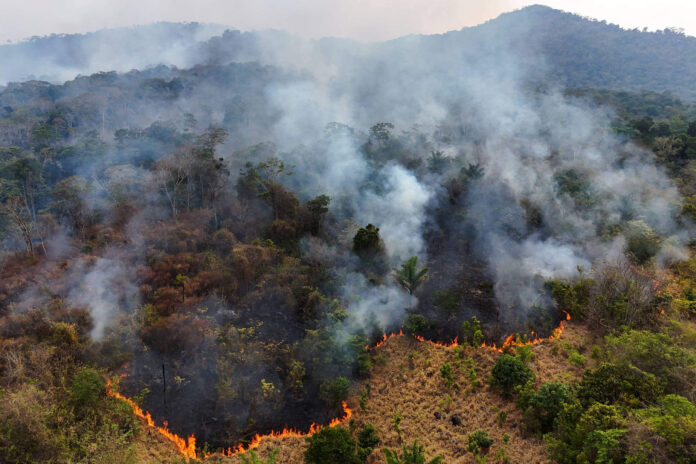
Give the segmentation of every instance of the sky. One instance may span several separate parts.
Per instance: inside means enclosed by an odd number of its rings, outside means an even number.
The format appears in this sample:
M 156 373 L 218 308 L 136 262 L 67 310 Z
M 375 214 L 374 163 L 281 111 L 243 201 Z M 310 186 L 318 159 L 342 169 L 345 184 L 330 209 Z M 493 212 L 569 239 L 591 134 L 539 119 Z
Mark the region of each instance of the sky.
M 683 28 L 688 35 L 696 35 L 696 0 L 552 0 L 538 1 L 512 0 L 66 0 L 0 0 L 0 43 L 55 33 L 81 33 L 106 28 L 136 25 L 160 21 L 193 21 L 223 24 L 239 30 L 270 29 L 281 29 L 308 37 L 346 37 L 367 41 L 385 40 L 413 33 L 440 33 L 482 23 L 503 13 L 536 3 L 621 25 L 626 28 L 646 27 L 650 30 L 672 27 Z

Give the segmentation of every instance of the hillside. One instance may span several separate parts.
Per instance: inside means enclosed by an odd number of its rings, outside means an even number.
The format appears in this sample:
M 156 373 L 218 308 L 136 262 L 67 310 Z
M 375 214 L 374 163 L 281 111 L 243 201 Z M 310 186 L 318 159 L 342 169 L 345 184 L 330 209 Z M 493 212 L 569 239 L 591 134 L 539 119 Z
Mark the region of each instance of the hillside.
M 70 80 L 77 75 L 112 70 L 122 72 L 161 65 L 188 67 L 196 65 L 255 61 L 267 65 L 304 67 L 314 59 L 329 60 L 334 63 L 366 58 L 378 61 L 390 56 L 421 55 L 427 57 L 428 65 L 442 68 L 443 60 L 454 66 L 466 63 L 467 56 L 482 48 L 496 55 L 503 47 L 511 55 L 542 59 L 545 66 L 537 78 L 539 82 L 573 88 L 604 88 L 630 90 L 668 91 L 690 100 L 696 99 L 692 76 L 696 75 L 696 38 L 684 35 L 675 29 L 652 32 L 623 29 L 616 25 L 537 5 L 504 14 L 481 25 L 437 35 L 409 36 L 382 43 L 365 44 L 343 39 L 308 40 L 279 31 L 259 31 L 243 33 L 217 25 L 163 23 L 77 35 L 56 35 L 13 44 L 0 46 L 0 82 L 24 80 L 28 78 L 56 81 Z

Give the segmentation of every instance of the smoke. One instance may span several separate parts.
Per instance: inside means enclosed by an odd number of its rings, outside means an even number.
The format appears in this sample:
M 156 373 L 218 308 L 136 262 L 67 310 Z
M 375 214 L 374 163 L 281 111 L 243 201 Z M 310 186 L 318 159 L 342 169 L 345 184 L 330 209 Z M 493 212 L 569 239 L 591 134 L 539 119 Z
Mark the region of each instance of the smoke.
M 83 264 L 73 271 L 80 274 L 79 284 L 69 293 L 68 300 L 72 305 L 88 308 L 93 324 L 90 334 L 93 339 L 100 341 L 108 324 L 122 311 L 136 307 L 139 300 L 139 293 L 137 287 L 131 283 L 130 272 L 126 266 L 117 259 L 106 257 L 99 257 L 92 266 Z
M 628 221 L 640 221 L 665 239 L 657 262 L 680 257 L 686 234 L 673 219 L 680 196 L 650 154 L 618 138 L 610 131 L 610 112 L 564 96 L 550 82 L 543 56 L 519 40 L 536 27 L 532 17 L 521 17 L 512 24 L 509 18 L 441 36 L 413 36 L 377 44 L 363 44 L 346 40 L 304 40 L 282 32 L 240 33 L 199 25 L 162 24 L 133 30 L 135 38 L 150 45 L 140 53 L 130 53 L 135 45 L 129 39 L 114 56 L 105 40 L 125 34 L 119 30 L 76 37 L 71 48 L 59 57 L 89 70 L 168 63 L 184 67 L 207 62 L 218 67 L 186 69 L 155 68 L 139 77 L 146 85 L 153 76 L 171 80 L 162 91 L 142 86 L 134 91 L 138 99 L 147 88 L 147 98 L 121 105 L 112 98 L 93 102 L 95 118 L 104 133 L 123 127 L 139 127 L 138 137 L 152 139 L 150 151 L 157 157 L 174 150 L 176 127 L 158 121 L 182 121 L 182 113 L 193 114 L 200 128 L 212 124 L 227 126 L 232 135 L 222 154 L 235 172 L 241 161 L 231 155 L 233 149 L 260 142 L 272 142 L 278 156 L 294 167 L 292 177 L 282 180 L 305 200 L 324 193 L 332 197 L 331 211 L 338 219 L 379 226 L 391 267 L 415 255 L 425 264 L 432 259 L 446 264 L 439 272 L 446 275 L 456 268 L 455 260 L 482 259 L 492 276 L 497 301 L 505 313 L 523 312 L 542 298 L 543 281 L 554 278 L 570 278 L 599 259 L 626 250 L 626 231 L 610 232 Z M 470 240 L 473 256 L 429 256 L 425 233 L 440 229 L 451 235 L 448 240 Z M 469 164 L 481 167 L 484 177 L 463 181 L 464 200 L 447 206 L 443 186 Z M 55 37 L 3 50 L 22 50 L 27 59 L 68 39 Z M 93 312 L 99 321 L 118 295 L 88 290 L 89 297 L 79 301 L 100 301 Z M 137 163 L 142 153 L 131 153 L 126 145 L 108 153 L 108 166 Z M 447 154 L 450 167 L 440 172 L 428 172 L 428 157 L 433 150 Z M 96 84 L 82 79 L 65 86 L 67 103 Z M 373 139 L 368 129 L 379 121 L 395 125 L 386 142 Z M 99 264 L 89 275 L 90 287 L 116 277 Z M 104 159 L 81 167 L 81 172 L 103 172 Z M 391 285 L 374 289 L 393 302 Z M 355 278 L 346 279 L 346 288 L 358 288 Z M 134 62 L 123 60 L 122 53 L 132 54 Z M 355 268 L 344 259 L 346 274 Z M 240 64 L 247 60 L 258 60 L 259 64 Z

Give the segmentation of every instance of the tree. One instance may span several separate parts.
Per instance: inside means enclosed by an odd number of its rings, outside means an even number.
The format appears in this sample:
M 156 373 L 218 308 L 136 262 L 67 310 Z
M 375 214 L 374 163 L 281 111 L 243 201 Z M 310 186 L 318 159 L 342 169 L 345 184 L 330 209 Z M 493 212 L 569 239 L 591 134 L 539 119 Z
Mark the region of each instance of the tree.
M 241 175 L 244 184 L 249 188 L 255 188 L 257 197 L 267 200 L 270 204 L 273 212 L 274 220 L 279 219 L 279 211 L 278 198 L 284 189 L 279 183 L 279 179 L 283 176 L 289 176 L 293 174 L 291 170 L 294 166 L 286 166 L 283 160 L 276 157 L 270 157 L 265 161 L 258 163 L 255 167 L 248 162 L 246 170 L 242 170 Z
M 342 427 L 325 427 L 315 434 L 306 439 L 309 445 L 304 455 L 307 464 L 326 464 L 330 463 L 353 464 L 363 464 L 356 451 L 357 444 L 348 430 Z
M 358 453 L 362 462 L 365 463 L 374 449 L 381 441 L 373 424 L 369 423 L 368 422 L 358 434 Z
M 315 198 L 306 202 L 306 207 L 310 214 L 310 231 L 314 236 L 319 232 L 321 221 L 324 215 L 329 211 L 328 206 L 330 202 L 330 197 L 326 195 L 320 195 Z
M 0 211 L 9 218 L 10 222 L 19 233 L 25 243 L 27 250 L 32 257 L 35 255 L 33 240 L 35 229 L 35 223 L 25 204 L 20 198 L 15 196 L 10 198 L 4 202 Z
M 509 395 L 512 389 L 517 386 L 523 385 L 534 378 L 531 369 L 522 362 L 519 358 L 506 354 L 502 354 L 496 362 L 491 371 L 491 384 L 496 387 L 500 388 L 505 395 Z
M 83 232 L 88 223 L 88 215 L 86 203 L 84 199 L 93 189 L 92 184 L 86 179 L 77 176 L 73 176 L 62 180 L 56 184 L 51 193 L 54 199 L 51 208 L 60 216 L 64 217 L 75 231 Z
M 384 448 L 384 452 L 387 464 L 425 464 L 426 460 L 424 450 L 424 446 L 414 439 L 410 450 L 405 443 L 402 446 L 402 457 L 399 457 L 395 451 L 388 448 Z M 440 464 L 443 462 L 442 457 L 438 456 L 428 461 L 428 464 Z
M 413 295 L 417 288 L 428 278 L 427 273 L 429 269 L 428 267 L 418 270 L 418 256 L 412 256 L 407 262 L 401 265 L 401 269 L 394 269 L 394 278 L 404 289 L 408 291 L 410 295 Z
M 356 233 L 353 239 L 353 251 L 360 256 L 378 252 L 382 250 L 381 239 L 379 233 L 379 229 L 372 224 L 368 224 L 365 228 L 360 228 Z

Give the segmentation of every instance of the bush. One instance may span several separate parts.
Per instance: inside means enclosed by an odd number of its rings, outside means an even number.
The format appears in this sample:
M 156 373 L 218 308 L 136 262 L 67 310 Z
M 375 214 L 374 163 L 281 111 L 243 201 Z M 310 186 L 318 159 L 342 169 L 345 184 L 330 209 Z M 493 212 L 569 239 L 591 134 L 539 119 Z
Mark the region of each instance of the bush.
M 371 374 L 372 368 L 372 364 L 371 359 L 369 353 L 365 352 L 358 355 L 356 367 L 357 375 L 362 378 L 368 378 Z
M 525 427 L 531 431 L 545 433 L 550 431 L 556 418 L 561 411 L 564 404 L 571 399 L 571 391 L 569 387 L 562 383 L 558 382 L 547 382 L 540 387 L 538 391 L 534 393 L 520 406 L 524 411 L 524 417 Z
M 409 449 L 405 443 L 402 446 L 402 457 L 400 458 L 393 450 L 386 448 L 384 450 L 385 457 L 388 464 L 424 464 L 426 461 L 423 445 L 419 444 L 417 440 L 414 440 L 410 449 Z M 428 464 L 442 464 L 442 457 L 438 456 L 428 461 Z
M 653 403 L 663 394 L 664 388 L 655 376 L 641 371 L 635 367 L 623 364 L 604 363 L 595 369 L 585 371 L 577 389 L 577 395 L 581 402 L 587 406 L 594 402 L 606 404 L 613 403 L 636 404 Z
M 568 362 L 572 365 L 578 367 L 583 366 L 586 362 L 586 357 L 576 351 L 574 351 L 569 355 L 568 360 Z
M 363 464 L 360 458 L 356 453 L 356 442 L 353 438 L 348 430 L 342 427 L 325 427 L 315 434 L 305 440 L 310 444 L 304 455 L 307 464 L 325 464 L 330 463 Z
M 520 359 L 507 354 L 502 354 L 498 359 L 492 369 L 491 374 L 491 385 L 500 389 L 505 395 L 509 395 L 514 387 L 523 385 L 534 378 L 534 376 L 530 368 L 525 365 Z
M 94 409 L 97 405 L 101 396 L 105 393 L 105 383 L 100 374 L 94 369 L 83 367 L 74 378 L 70 388 L 70 393 L 73 404 L 79 411 Z
M 468 435 L 468 450 L 473 453 L 478 454 L 480 451 L 488 449 L 495 441 L 489 437 L 487 431 L 482 429 L 474 432 Z
M 448 388 L 452 387 L 454 384 L 455 380 L 452 372 L 452 368 L 450 363 L 445 363 L 441 366 L 440 371 L 441 375 L 445 382 Z
M 634 366 L 644 372 L 655 376 L 665 383 L 668 392 L 677 393 L 688 389 L 696 383 L 696 359 L 687 351 L 676 345 L 669 335 L 644 331 L 633 330 L 617 336 L 607 336 L 607 352 L 610 357 L 629 365 Z
M 368 422 L 358 434 L 358 452 L 361 462 L 365 462 L 374 449 L 381 441 L 373 424 L 369 423 Z
M 347 399 L 349 393 L 350 383 L 348 379 L 344 377 L 337 377 L 335 380 L 329 381 L 323 383 L 320 388 L 320 395 L 323 401 L 330 407 L 337 407 L 344 401 Z
M 429 324 L 427 320 L 423 315 L 417 314 L 410 314 L 405 323 L 405 328 L 407 333 L 411 335 L 418 335 L 422 336 L 428 328 Z

